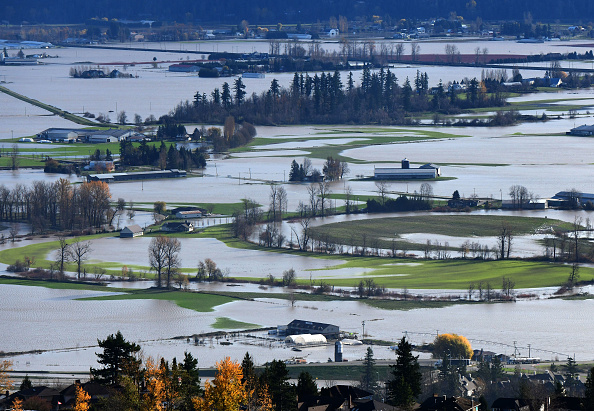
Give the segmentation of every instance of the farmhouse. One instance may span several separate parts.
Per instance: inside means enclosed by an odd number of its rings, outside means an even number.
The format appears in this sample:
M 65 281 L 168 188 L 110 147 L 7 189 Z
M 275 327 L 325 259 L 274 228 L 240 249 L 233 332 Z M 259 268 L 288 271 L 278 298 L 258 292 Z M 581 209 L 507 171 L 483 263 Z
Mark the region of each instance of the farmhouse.
M 388 167 L 384 168 L 374 167 L 374 179 L 379 180 L 399 180 L 422 179 L 432 179 L 442 175 L 439 167 L 433 164 L 426 164 L 418 168 L 410 168 L 409 160 L 405 158 L 401 162 L 401 168 L 393 167 Z
M 313 322 L 301 320 L 295 320 L 290 322 L 287 326 L 286 335 L 313 334 L 320 334 L 327 338 L 338 338 L 340 333 L 339 327 L 335 325 L 324 323 Z
M 120 237 L 123 238 L 131 238 L 139 236 L 142 236 L 144 233 L 142 228 L 138 225 L 131 225 L 126 227 L 120 231 Z

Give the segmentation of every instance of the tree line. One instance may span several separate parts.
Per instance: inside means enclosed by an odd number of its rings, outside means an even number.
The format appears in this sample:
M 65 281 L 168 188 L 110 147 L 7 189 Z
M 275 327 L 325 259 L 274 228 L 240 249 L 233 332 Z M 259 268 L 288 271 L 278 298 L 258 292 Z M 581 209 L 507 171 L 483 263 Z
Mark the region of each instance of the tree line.
M 193 102 L 181 102 L 170 112 L 168 121 L 183 122 L 222 123 L 230 116 L 255 124 L 407 124 L 413 122 L 413 115 L 431 110 L 443 113 L 457 113 L 467 108 L 505 105 L 505 100 L 501 94 L 488 95 L 484 83 L 475 78 L 468 80 L 464 98 L 460 98 L 461 91 L 454 87 L 446 88 L 441 82 L 435 90 L 429 90 L 427 73 L 418 72 L 412 82 L 408 78 L 400 85 L 394 73 L 390 69 L 374 72 L 366 65 L 361 74 L 360 85 L 355 85 L 354 75 L 350 71 L 344 84 L 339 72 L 315 74 L 311 76 L 307 73 L 295 73 L 289 89 L 280 86 L 277 80 L 273 79 L 268 91 L 246 97 L 243 84 L 239 77 L 234 83 L 233 90 L 226 81 L 220 91 L 217 87 L 209 94 L 197 92 Z
M 206 162 L 207 154 L 202 150 L 198 148 L 194 150 L 186 149 L 183 145 L 178 150 L 174 144 L 171 144 L 168 149 L 163 141 L 158 150 L 155 144 L 148 145 L 146 141 L 142 141 L 140 145 L 136 146 L 131 141 L 122 140 L 120 143 L 120 164 L 124 166 L 132 166 L 149 165 L 158 167 L 161 169 L 178 169 L 189 170 L 195 167 L 200 168 L 206 167 Z
M 41 181 L 33 182 L 30 187 L 19 184 L 12 189 L 0 184 L 0 221 L 24 221 L 31 224 L 32 233 L 40 233 L 50 229 L 68 230 L 73 229 L 85 229 L 111 223 L 116 211 L 110 204 L 111 193 L 106 182 L 86 182 L 79 185 L 72 185 L 68 180 L 61 178 L 52 183 Z

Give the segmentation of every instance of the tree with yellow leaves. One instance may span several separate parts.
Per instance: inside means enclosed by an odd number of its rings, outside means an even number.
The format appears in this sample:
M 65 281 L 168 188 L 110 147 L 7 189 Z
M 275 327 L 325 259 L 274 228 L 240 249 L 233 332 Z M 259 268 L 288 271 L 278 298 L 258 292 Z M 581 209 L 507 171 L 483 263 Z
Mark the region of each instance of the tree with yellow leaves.
M 23 400 L 19 398 L 15 398 L 12 403 L 12 406 L 11 411 L 24 411 Z
M 91 396 L 84 390 L 80 384 L 76 384 L 74 411 L 88 411 L 90 407 L 89 403 Z
M 4 392 L 12 387 L 13 382 L 8 375 L 8 371 L 12 371 L 12 362 L 8 360 L 0 361 L 0 392 Z
M 473 353 L 471 345 L 466 337 L 455 334 L 446 334 L 437 335 L 433 343 L 433 355 L 437 358 L 444 358 L 447 356 L 450 358 L 458 358 L 469 359 L 472 357 Z
M 150 356 L 145 363 L 145 378 L 146 392 L 143 396 L 142 401 L 143 405 L 142 410 L 159 411 L 164 410 L 162 405 L 166 397 L 166 390 L 162 367 L 157 365 L 155 361 Z
M 242 369 L 239 363 L 231 361 L 228 356 L 221 362 L 217 362 L 217 371 L 212 383 L 206 381 L 205 388 L 205 392 L 203 398 L 194 398 L 193 403 L 196 410 L 203 411 L 211 410 L 216 411 L 238 411 L 241 405 L 245 404 L 247 400 L 246 385 L 242 380 Z

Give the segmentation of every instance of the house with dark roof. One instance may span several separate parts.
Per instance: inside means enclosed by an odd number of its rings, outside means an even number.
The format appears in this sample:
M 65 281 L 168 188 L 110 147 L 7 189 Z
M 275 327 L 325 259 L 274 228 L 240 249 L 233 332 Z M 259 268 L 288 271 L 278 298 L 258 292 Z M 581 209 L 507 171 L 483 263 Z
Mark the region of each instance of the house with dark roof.
M 375 410 L 390 411 L 397 411 L 396 407 L 377 401 L 373 400 L 373 393 L 350 385 L 337 385 L 327 388 L 322 388 L 319 396 L 309 396 L 298 399 L 298 411 L 340 411 L 344 410 L 357 411 L 371 411 Z
M 170 232 L 191 232 L 195 229 L 192 223 L 184 222 L 165 222 L 161 227 L 161 231 Z
M 322 334 L 324 337 L 334 339 L 338 338 L 340 333 L 339 327 L 335 325 L 325 323 L 321 323 L 295 319 L 288 324 L 286 333 L 287 335 L 304 334 Z
M 102 399 L 110 396 L 112 392 L 109 388 L 101 384 L 91 381 L 81 384 L 78 380 L 77 383 L 73 384 L 67 387 L 61 391 L 62 399 L 62 407 L 66 408 L 73 407 L 75 402 L 76 392 L 76 388 L 77 384 L 90 396 L 90 403 L 95 404 Z
M 427 399 L 419 406 L 419 411 L 478 411 L 479 406 L 479 402 L 469 398 L 440 396 L 436 394 L 434 396 Z
M 38 386 L 36 387 L 32 387 L 24 390 L 18 391 L 6 397 L 0 404 L 0 409 L 10 409 L 15 399 L 20 399 L 24 401 L 34 397 L 37 397 L 51 405 L 52 409 L 56 409 L 58 402 L 62 402 L 61 393 L 55 389 L 45 386 Z
M 524 399 L 508 398 L 497 398 L 493 403 L 491 407 L 492 411 L 530 411 L 530 407 L 528 402 Z

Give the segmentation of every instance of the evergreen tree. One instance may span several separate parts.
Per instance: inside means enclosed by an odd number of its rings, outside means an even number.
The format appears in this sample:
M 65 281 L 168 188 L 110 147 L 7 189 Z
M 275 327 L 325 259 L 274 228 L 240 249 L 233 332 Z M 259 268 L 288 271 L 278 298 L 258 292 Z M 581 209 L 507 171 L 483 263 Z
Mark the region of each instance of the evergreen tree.
M 309 372 L 302 371 L 299 375 L 298 378 L 296 392 L 297 392 L 298 402 L 309 396 L 314 396 L 318 395 L 318 388 L 314 378 Z
M 293 160 L 291 164 L 291 168 L 289 174 L 289 181 L 302 181 L 302 179 L 300 173 L 300 169 L 299 164 L 295 161 L 297 160 Z
M 594 411 L 594 367 L 589 370 L 585 385 L 585 389 L 584 398 L 582 404 L 584 411 Z
M 230 87 L 228 83 L 224 82 L 222 87 L 222 91 L 221 98 L 223 106 L 227 109 L 230 107 L 232 102 L 231 97 Z
M 260 381 L 268 386 L 270 396 L 271 396 L 273 406 L 276 411 L 291 411 L 296 409 L 297 405 L 295 393 L 295 386 L 289 382 L 289 377 L 285 362 L 278 360 L 274 360 L 267 364 Z
M 234 87 L 235 101 L 238 107 L 239 106 L 243 103 L 246 94 L 245 90 L 245 86 L 242 81 L 241 77 L 238 77 L 234 82 Z
M 386 384 L 388 402 L 393 405 L 402 407 L 409 408 L 414 404 L 415 400 L 421 393 L 421 383 L 422 377 L 418 360 L 418 356 L 412 356 L 412 345 L 403 337 L 399 343 L 396 350 L 397 360 L 395 365 L 390 365 L 392 377 Z
M 98 340 L 99 347 L 103 349 L 103 353 L 97 353 L 97 362 L 105 367 L 98 369 L 91 368 L 90 372 L 93 379 L 100 383 L 114 385 L 118 384 L 122 375 L 133 375 L 138 369 L 140 362 L 136 357 L 136 353 L 140 352 L 140 345 L 126 341 L 119 330 L 115 335 L 110 335 L 104 340 Z
M 360 383 L 360 387 L 365 390 L 375 393 L 378 387 L 378 379 L 377 372 L 375 366 L 375 360 L 373 356 L 373 350 L 368 346 L 366 353 L 363 363 L 363 372 L 361 376 Z

